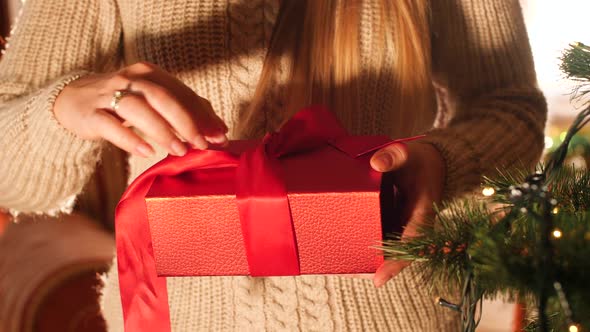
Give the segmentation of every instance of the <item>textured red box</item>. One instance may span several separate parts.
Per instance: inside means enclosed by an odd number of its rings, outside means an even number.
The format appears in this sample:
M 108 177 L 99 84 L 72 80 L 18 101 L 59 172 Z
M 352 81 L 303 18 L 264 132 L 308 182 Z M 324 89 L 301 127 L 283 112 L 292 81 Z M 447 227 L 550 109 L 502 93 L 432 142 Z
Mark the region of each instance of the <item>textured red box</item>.
M 308 152 L 286 157 L 280 159 L 288 194 L 299 257 L 301 274 L 328 274 L 373 273 L 383 261 L 382 255 L 374 247 L 380 243 L 384 233 L 393 230 L 394 187 L 389 175 L 376 172 L 370 168 L 369 160 L 374 147 L 375 137 L 356 137 L 358 150 L 346 153 L 330 145 Z M 146 196 L 146 203 L 157 272 L 161 276 L 199 276 L 248 275 L 249 271 L 235 196 L 235 169 L 211 169 L 197 173 L 185 174 L 174 177 L 157 177 Z M 228 151 L 239 154 L 259 143 L 252 141 L 231 141 Z M 354 158 L 360 151 L 365 153 Z

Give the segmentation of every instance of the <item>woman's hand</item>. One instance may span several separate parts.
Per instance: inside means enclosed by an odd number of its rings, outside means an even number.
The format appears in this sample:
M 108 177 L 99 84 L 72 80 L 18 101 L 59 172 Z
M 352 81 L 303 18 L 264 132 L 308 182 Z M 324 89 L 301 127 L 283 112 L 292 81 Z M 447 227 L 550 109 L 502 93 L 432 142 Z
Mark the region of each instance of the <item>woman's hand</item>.
M 438 151 L 431 144 L 416 142 L 406 143 L 395 143 L 380 150 L 374 154 L 371 160 L 371 167 L 380 172 L 394 171 L 395 183 L 403 197 L 404 205 L 402 211 L 401 219 L 407 223 L 402 235 L 402 239 L 415 236 L 417 232 L 417 227 L 426 221 L 433 212 L 433 203 L 441 201 L 445 175 L 444 160 Z M 410 262 L 387 260 L 378 268 L 372 279 L 377 288 L 383 285 L 411 263 Z
M 221 144 L 227 142 L 226 133 L 228 129 L 224 122 L 214 112 L 209 101 L 197 95 L 187 86 L 163 70 L 152 64 L 140 62 L 113 73 L 85 76 L 68 84 L 59 95 L 54 105 L 54 114 L 61 125 L 82 139 L 93 140 L 104 139 L 130 153 L 145 157 L 152 155 L 155 149 L 128 127 L 134 127 L 172 154 L 178 156 L 186 155 L 187 147 L 184 141 L 199 149 L 207 149 L 208 143 Z M 130 92 L 121 98 L 116 110 L 110 109 L 114 94 L 119 90 Z

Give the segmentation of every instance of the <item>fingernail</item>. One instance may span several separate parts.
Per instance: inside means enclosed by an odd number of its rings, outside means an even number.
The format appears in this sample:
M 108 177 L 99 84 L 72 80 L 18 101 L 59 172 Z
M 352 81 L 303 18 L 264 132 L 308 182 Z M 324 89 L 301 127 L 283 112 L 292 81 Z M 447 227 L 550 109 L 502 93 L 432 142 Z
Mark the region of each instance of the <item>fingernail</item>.
M 384 152 L 377 155 L 373 158 L 373 165 L 377 170 L 381 171 L 385 171 L 389 170 L 389 169 L 393 163 L 393 159 L 389 153 L 384 153 Z
M 207 140 L 212 143 L 217 144 L 223 144 L 228 141 L 228 139 L 226 135 L 216 135 L 218 136 L 207 137 Z
M 147 144 L 143 143 L 141 143 L 136 147 L 136 151 L 142 156 L 144 157 L 148 157 L 154 154 L 155 152 L 151 146 Z
M 197 136 L 196 138 L 192 140 L 192 144 L 195 148 L 203 150 L 207 149 L 208 145 L 207 141 L 201 136 Z
M 175 140 L 171 143 L 170 147 L 172 151 L 173 154 L 177 156 L 184 156 L 187 152 L 187 147 L 181 142 L 177 140 Z

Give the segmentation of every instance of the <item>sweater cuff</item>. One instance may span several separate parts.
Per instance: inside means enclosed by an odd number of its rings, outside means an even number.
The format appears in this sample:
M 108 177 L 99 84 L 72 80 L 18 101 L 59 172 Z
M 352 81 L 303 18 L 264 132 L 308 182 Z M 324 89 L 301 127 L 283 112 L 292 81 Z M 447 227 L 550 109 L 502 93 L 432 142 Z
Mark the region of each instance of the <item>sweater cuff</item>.
M 470 142 L 461 137 L 461 135 L 451 128 L 432 129 L 424 138 L 419 141 L 422 143 L 428 143 L 434 146 L 441 154 L 444 160 L 446 169 L 442 201 L 448 201 L 474 190 L 481 184 L 482 169 L 477 151 Z
M 65 161 L 66 165 L 85 167 L 95 164 L 99 158 L 100 150 L 103 144 L 103 141 L 95 141 L 85 140 L 76 136 L 61 125 L 56 118 L 53 111 L 54 104 L 58 96 L 65 87 L 71 82 L 87 74 L 87 72 L 81 71 L 61 77 L 45 88 L 40 90 L 29 102 L 25 108 L 27 113 L 25 118 L 28 138 L 33 143 L 31 147 L 33 155 L 39 156 L 46 161 L 50 162 L 54 160 Z
M 77 196 L 94 170 L 99 159 L 103 141 L 92 141 L 79 138 L 61 125 L 55 117 L 53 109 L 56 98 L 69 83 L 88 73 L 81 71 L 62 76 L 29 97 L 24 106 L 20 124 L 22 132 L 25 136 L 24 142 L 29 142 L 21 148 L 29 150 L 25 153 L 35 158 L 26 161 L 33 161 L 36 165 L 20 166 L 31 169 L 33 177 L 25 181 L 33 181 L 25 186 L 23 191 L 14 191 L 12 204 L 14 208 L 10 211 L 16 216 L 20 211 L 27 212 L 41 212 L 53 215 L 63 212 L 68 213 L 72 211 L 75 205 Z M 60 178 L 67 179 L 65 183 L 56 180 L 56 176 Z M 46 191 L 42 196 L 37 191 L 41 188 Z M 48 184 L 55 182 L 61 183 L 53 186 Z M 34 207 L 33 211 L 29 210 Z

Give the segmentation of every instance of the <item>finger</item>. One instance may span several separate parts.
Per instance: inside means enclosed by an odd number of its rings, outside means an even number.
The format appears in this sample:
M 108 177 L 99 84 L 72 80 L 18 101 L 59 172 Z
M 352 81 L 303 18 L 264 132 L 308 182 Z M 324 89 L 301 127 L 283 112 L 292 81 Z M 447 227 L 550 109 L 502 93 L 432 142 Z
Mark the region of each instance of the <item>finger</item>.
M 166 120 L 179 135 L 196 147 L 200 149 L 205 149 L 209 146 L 203 135 L 203 128 L 208 132 L 214 131 L 222 133 L 223 129 L 214 121 L 210 119 L 199 119 L 198 124 L 192 117 L 190 111 L 183 106 L 167 89 L 151 81 L 143 79 L 132 81 L 133 91 L 140 91 L 151 106 L 154 109 Z
M 224 121 L 216 114 L 210 101 L 204 98 L 198 96 L 199 102 L 197 106 L 201 112 L 196 113 L 199 115 L 206 118 L 210 122 L 215 123 L 214 130 L 210 132 L 207 130 L 212 128 L 210 127 L 204 128 L 203 134 L 207 137 L 215 137 L 222 133 L 221 137 L 224 137 L 227 132 L 228 132 L 228 128 Z
M 217 144 L 225 144 L 227 140 L 226 134 L 228 130 L 227 126 L 221 118 L 217 116 L 208 100 L 197 95 L 187 86 L 170 74 L 156 65 L 148 62 L 142 61 L 123 69 L 122 73 L 133 81 L 133 89 L 137 86 L 136 81 L 144 80 L 165 88 L 175 96 L 174 101 L 181 100 L 190 101 L 188 106 L 194 106 L 198 112 L 191 112 L 187 109 L 185 113 L 189 116 L 190 120 L 186 120 L 180 124 L 189 124 L 194 123 L 195 127 L 199 129 L 201 135 L 205 137 L 207 141 Z M 185 135 L 179 131 L 179 134 L 190 142 L 190 137 L 184 137 L 193 134 L 189 130 Z M 197 143 L 201 142 L 201 138 L 197 138 Z M 182 101 L 177 104 L 183 106 Z
M 166 120 L 147 103 L 144 97 L 138 95 L 130 94 L 122 98 L 116 111 L 117 115 L 133 126 L 140 130 L 146 135 L 152 138 L 161 146 L 165 148 L 171 154 L 178 156 L 184 156 L 187 152 L 187 147 L 176 135 Z
M 219 123 L 220 127 L 225 128 L 226 133 L 228 129 L 223 120 L 217 116 L 210 104 L 209 101 L 197 95 L 187 86 L 170 74 L 155 64 L 144 61 L 141 61 L 130 66 L 123 70 L 131 77 L 137 79 L 145 78 L 157 84 L 160 84 L 173 90 L 178 93 L 191 99 L 198 98 L 199 100 L 199 106 L 201 106 L 203 112 L 207 113 L 212 118 Z
M 192 102 L 187 106 L 196 112 L 191 112 L 192 115 L 197 115 L 197 124 L 202 122 L 209 123 L 214 123 L 218 125 L 212 126 L 201 127 L 202 133 L 211 143 L 224 143 L 224 139 L 227 140 L 225 135 L 228 131 L 228 127 L 225 123 L 216 113 L 208 100 L 197 95 L 194 91 L 170 74 L 155 65 L 150 65 L 154 67 L 152 71 L 146 75 L 147 79 L 157 84 L 160 84 L 172 90 L 182 100 L 196 100 L 196 102 Z
M 374 284 L 377 288 L 381 287 L 391 279 L 396 276 L 405 268 L 412 263 L 405 261 L 401 261 L 387 260 L 379 267 L 374 276 L 373 280 Z
M 414 197 L 412 206 L 408 209 L 407 214 L 407 222 L 402 234 L 402 239 L 414 237 L 418 235 L 418 230 L 424 226 L 431 225 L 434 220 L 434 210 L 432 197 L 431 199 L 429 195 L 418 195 Z
M 371 159 L 371 165 L 374 170 L 381 172 L 386 172 L 396 170 L 400 168 L 407 163 L 408 159 L 408 151 L 407 146 L 403 143 L 394 143 L 376 152 Z
M 421 208 L 417 208 L 419 209 L 414 210 L 411 215 L 407 224 L 406 225 L 402 234 L 402 240 L 415 237 L 419 234 L 418 230 L 422 227 L 425 226 L 432 214 L 431 210 Z
M 124 71 L 130 74 L 140 74 L 144 75 L 158 70 L 162 70 L 155 64 L 151 63 L 147 61 L 139 61 L 123 69 L 123 71 Z
M 148 157 L 154 154 L 155 152 L 153 148 L 130 129 L 122 126 L 121 122 L 118 119 L 108 112 L 103 110 L 99 110 L 94 113 L 92 121 L 93 125 L 99 132 L 101 137 L 117 146 L 118 147 L 132 154 L 135 154 L 144 157 Z
M 198 124 L 205 123 L 209 123 L 214 125 L 203 126 L 199 126 L 199 130 L 203 137 L 210 143 L 220 145 L 227 145 L 228 141 L 227 135 L 228 128 L 222 119 L 216 115 L 211 104 L 208 100 L 195 95 L 191 90 L 192 95 L 191 99 L 196 97 L 197 101 L 194 105 L 193 109 L 190 113 Z

